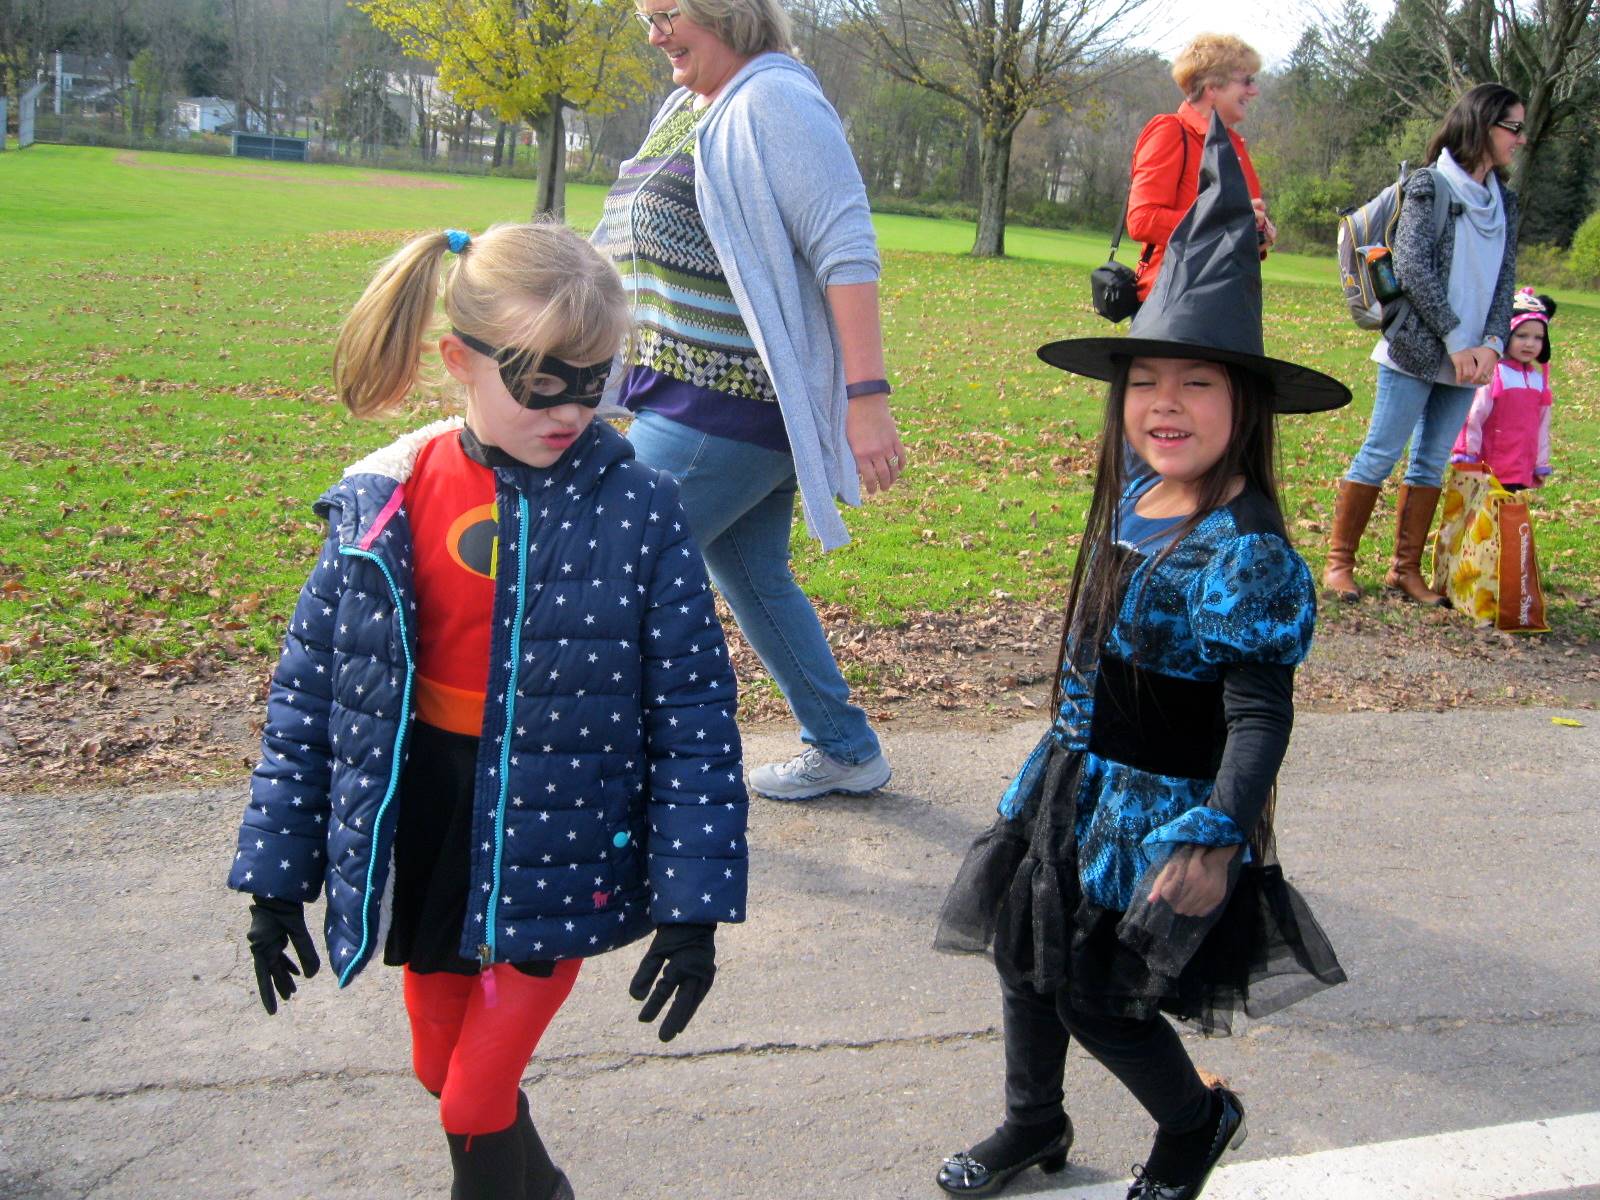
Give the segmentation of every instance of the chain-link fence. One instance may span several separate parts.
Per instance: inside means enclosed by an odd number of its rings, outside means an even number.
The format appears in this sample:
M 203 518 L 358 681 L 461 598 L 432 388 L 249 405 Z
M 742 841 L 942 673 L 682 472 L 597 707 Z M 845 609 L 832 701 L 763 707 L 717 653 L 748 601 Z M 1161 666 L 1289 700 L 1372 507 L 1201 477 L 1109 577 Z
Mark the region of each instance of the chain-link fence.
M 475 139 L 437 139 L 434 145 L 343 139 L 312 131 L 307 141 L 306 162 L 357 166 L 382 170 L 501 176 L 532 180 L 537 176 L 537 150 L 525 128 L 498 137 L 491 129 Z M 231 132 L 196 133 L 170 125 L 159 134 L 132 130 L 115 116 L 42 113 L 36 119 L 36 139 L 43 143 L 101 146 L 202 155 L 228 156 L 232 153 Z M 618 155 L 594 154 L 587 149 L 569 151 L 566 174 L 570 182 L 609 181 L 615 178 Z M 293 136 L 307 136 L 300 129 Z

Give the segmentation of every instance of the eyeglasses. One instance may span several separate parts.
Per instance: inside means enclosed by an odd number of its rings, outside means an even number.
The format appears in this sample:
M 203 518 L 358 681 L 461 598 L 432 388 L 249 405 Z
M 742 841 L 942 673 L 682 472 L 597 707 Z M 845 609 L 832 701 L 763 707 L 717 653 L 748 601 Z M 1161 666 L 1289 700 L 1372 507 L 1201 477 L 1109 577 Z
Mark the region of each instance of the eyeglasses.
M 680 15 L 680 8 L 674 7 L 670 9 L 647 12 L 634 12 L 635 16 L 648 31 L 653 29 L 660 32 L 665 36 L 671 36 L 673 32 L 673 19 Z
M 1246 75 L 1234 77 L 1235 81 L 1247 88 L 1254 86 L 1256 81 L 1254 74 L 1246 74 Z
M 1518 135 L 1522 133 L 1525 127 L 1525 121 L 1514 121 L 1500 120 L 1493 123 L 1497 126 L 1508 131 L 1514 135 Z
M 534 364 L 533 357 L 527 350 L 496 348 L 456 328 L 451 332 L 471 349 L 496 361 L 501 378 L 513 400 L 524 408 L 534 410 L 551 408 L 573 403 L 589 408 L 598 408 L 612 364 L 610 360 L 587 366 L 574 365 L 547 353 Z

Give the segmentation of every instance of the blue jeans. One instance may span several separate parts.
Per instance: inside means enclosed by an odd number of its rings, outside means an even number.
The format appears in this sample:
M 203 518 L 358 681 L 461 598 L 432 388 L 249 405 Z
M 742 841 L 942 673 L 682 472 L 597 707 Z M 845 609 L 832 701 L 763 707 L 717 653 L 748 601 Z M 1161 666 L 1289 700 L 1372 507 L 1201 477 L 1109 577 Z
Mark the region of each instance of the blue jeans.
M 628 436 L 639 460 L 676 477 L 690 530 L 700 547 L 713 583 L 725 599 L 743 633 L 782 692 L 801 727 L 801 740 L 850 765 L 868 761 L 881 751 L 863 710 L 849 702 L 849 688 L 839 669 L 815 611 L 790 572 L 790 537 L 797 486 L 791 455 L 704 433 L 647 410 L 637 414 Z
M 1416 487 L 1437 487 L 1442 484 L 1451 448 L 1466 419 L 1476 389 L 1417 378 L 1379 364 L 1375 403 L 1365 440 L 1345 475 L 1351 482 L 1379 486 L 1388 478 L 1409 440 L 1411 451 L 1404 482 Z

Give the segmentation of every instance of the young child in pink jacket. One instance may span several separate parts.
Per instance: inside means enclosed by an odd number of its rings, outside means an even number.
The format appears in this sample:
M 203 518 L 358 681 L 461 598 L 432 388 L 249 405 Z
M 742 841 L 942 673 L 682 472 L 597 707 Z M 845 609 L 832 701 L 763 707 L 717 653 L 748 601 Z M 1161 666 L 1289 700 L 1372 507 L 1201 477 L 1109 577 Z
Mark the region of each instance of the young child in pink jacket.
M 1548 328 L 1555 312 L 1555 301 L 1525 288 L 1516 295 L 1510 325 L 1511 333 L 1507 349 L 1497 365 L 1491 382 L 1478 389 L 1452 452 L 1452 463 L 1482 463 L 1510 491 L 1542 486 L 1551 472 L 1549 431 L 1552 405 L 1549 366 L 1551 350 Z

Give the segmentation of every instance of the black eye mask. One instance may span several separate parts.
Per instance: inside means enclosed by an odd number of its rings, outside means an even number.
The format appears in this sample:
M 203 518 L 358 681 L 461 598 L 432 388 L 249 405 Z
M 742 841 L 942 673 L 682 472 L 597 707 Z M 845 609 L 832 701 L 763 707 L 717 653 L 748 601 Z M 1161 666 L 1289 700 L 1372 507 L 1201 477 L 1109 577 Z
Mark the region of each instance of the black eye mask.
M 451 332 L 471 349 L 495 360 L 507 391 L 520 406 L 534 411 L 574 403 L 590 409 L 598 408 L 611 365 L 610 361 L 589 366 L 577 366 L 550 354 L 543 355 L 534 368 L 534 357 L 525 350 L 496 348 L 457 329 Z M 559 392 L 549 393 L 537 389 L 540 376 L 551 376 L 561 380 L 563 387 Z

